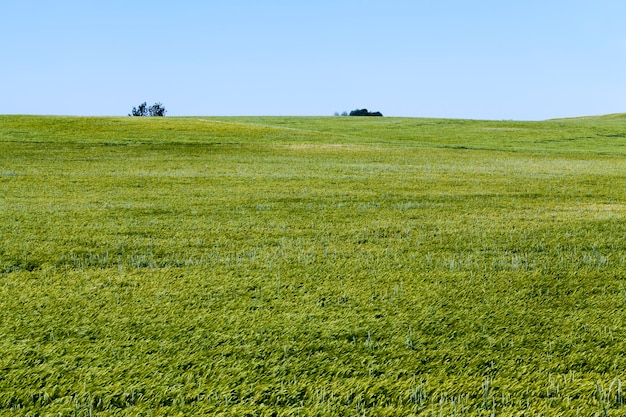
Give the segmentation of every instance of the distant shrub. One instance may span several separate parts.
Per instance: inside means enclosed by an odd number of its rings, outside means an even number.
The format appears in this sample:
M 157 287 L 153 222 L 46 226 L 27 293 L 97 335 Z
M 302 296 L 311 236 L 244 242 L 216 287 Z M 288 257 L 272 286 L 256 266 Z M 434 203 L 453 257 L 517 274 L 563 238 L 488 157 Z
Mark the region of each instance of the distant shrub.
M 350 112 L 349 116 L 376 116 L 381 117 L 384 115 L 380 112 L 370 112 L 366 109 L 357 109 Z
M 161 103 L 156 103 L 149 107 L 148 107 L 146 102 L 142 102 L 138 107 L 133 107 L 131 113 L 127 116 L 150 117 L 161 117 L 165 116 L 166 110 Z

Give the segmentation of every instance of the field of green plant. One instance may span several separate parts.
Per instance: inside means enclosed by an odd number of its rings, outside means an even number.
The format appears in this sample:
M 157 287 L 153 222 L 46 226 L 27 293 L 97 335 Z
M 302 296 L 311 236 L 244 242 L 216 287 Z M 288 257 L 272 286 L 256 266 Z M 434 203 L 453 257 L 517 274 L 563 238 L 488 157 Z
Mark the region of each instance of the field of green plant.
M 626 115 L 534 122 L 345 117 L 119 118 L 0 116 L 0 416 L 158 416 L 187 415 L 260 416 L 559 416 L 626 415 Z

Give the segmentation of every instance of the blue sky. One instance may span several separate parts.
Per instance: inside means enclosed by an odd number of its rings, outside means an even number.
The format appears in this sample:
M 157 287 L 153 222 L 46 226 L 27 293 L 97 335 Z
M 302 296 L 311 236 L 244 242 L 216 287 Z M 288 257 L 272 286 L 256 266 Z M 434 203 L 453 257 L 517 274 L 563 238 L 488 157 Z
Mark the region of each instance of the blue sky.
M 626 1 L 591 1 L 385 0 L 247 1 L 123 1 L 3 0 L 0 6 L 0 114 L 124 115 L 141 102 L 162 102 L 171 116 L 200 115 L 326 115 L 363 107 L 392 116 L 535 120 L 559 117 L 626 112 Z

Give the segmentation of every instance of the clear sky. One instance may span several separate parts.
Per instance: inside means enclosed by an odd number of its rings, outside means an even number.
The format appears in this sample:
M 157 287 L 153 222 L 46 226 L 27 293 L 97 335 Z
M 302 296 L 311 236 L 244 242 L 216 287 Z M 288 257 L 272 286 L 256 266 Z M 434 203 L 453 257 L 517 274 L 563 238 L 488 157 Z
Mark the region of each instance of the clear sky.
M 626 112 L 626 0 L 473 0 L 332 0 L 297 1 L 277 0 L 179 1 L 2 0 L 0 4 L 0 114 L 125 115 L 142 102 L 162 102 L 170 116 L 199 115 L 328 115 L 361 107 L 392 116 L 535 120 L 560 117 Z

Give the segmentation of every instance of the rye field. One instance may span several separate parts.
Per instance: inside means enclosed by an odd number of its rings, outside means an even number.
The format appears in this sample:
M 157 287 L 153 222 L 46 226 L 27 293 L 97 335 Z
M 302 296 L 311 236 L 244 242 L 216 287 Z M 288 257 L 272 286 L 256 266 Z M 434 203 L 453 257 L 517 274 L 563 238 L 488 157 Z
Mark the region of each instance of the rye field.
M 341 117 L 121 118 L 0 116 L 0 416 L 13 416 L 613 416 L 626 415 L 626 114 L 597 117 L 533 122 Z

